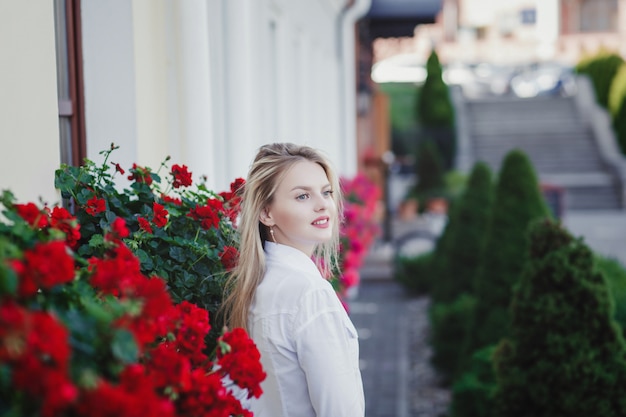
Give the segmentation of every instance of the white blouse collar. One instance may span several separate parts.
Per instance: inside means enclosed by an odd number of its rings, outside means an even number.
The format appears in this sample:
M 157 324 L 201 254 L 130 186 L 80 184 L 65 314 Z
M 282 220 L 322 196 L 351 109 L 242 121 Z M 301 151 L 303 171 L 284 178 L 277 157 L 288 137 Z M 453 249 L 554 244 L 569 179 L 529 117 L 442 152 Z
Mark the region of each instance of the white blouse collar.
M 266 254 L 267 260 L 272 261 L 279 262 L 288 266 L 318 275 L 320 275 L 320 272 L 314 261 L 301 251 L 290 246 L 267 241 L 265 241 L 264 250 Z

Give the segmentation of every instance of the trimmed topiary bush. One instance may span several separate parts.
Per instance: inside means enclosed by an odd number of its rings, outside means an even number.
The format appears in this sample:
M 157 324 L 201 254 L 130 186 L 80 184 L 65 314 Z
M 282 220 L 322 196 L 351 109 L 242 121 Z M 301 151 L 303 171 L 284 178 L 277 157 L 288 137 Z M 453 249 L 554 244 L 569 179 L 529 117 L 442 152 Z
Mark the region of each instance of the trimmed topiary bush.
M 576 65 L 575 69 L 577 73 L 589 76 L 593 84 L 596 96 L 596 101 L 606 109 L 608 106 L 609 94 L 613 80 L 620 66 L 624 63 L 624 59 L 620 55 L 616 53 L 605 51 L 601 52 L 583 59 Z
M 547 217 L 549 212 L 541 193 L 534 169 L 525 153 L 519 150 L 513 150 L 506 155 L 499 176 L 495 193 L 495 199 L 490 223 L 488 228 L 484 256 L 476 283 L 475 294 L 477 301 L 470 338 L 467 346 L 470 352 L 481 347 L 494 344 L 508 334 L 509 320 L 509 306 L 513 287 L 518 280 L 527 259 L 528 238 L 527 231 L 529 224 L 536 219 Z
M 450 303 L 443 303 L 433 304 L 430 310 L 431 334 L 431 338 L 430 343 L 433 349 L 432 363 L 441 374 L 447 384 L 457 379 L 465 367 L 461 342 L 468 336 L 469 327 L 470 323 L 469 318 L 472 314 L 476 302 L 475 298 L 467 294 L 463 294 L 454 301 Z
M 415 197 L 420 201 L 420 208 L 426 207 L 426 203 L 429 198 L 442 195 L 444 192 L 445 187 L 443 161 L 433 141 L 427 140 L 419 143 L 416 159 L 416 167 L 417 183 L 414 190 Z
M 614 77 L 610 88 L 608 100 L 608 108 L 611 115 L 613 127 L 615 131 L 617 140 L 622 154 L 626 155 L 626 64 L 622 64 Z
M 407 289 L 411 292 L 419 294 L 424 294 L 430 292 L 432 284 L 432 262 L 433 252 L 429 252 L 415 257 L 398 257 L 395 262 L 394 279 L 399 282 Z
M 463 375 L 453 386 L 452 393 L 452 400 L 450 408 L 450 417 L 493 417 L 493 398 L 496 387 L 495 376 L 492 363 L 492 358 L 495 347 L 489 346 L 478 351 L 473 355 L 471 365 L 471 370 Z
M 603 276 L 594 270 L 592 251 L 579 239 L 574 239 L 561 225 L 550 220 L 545 220 L 531 227 L 530 259 L 517 287 L 512 302 L 512 325 L 509 339 L 505 339 L 498 345 L 494 357 L 498 386 L 494 399 L 495 417 L 624 416 L 626 411 L 626 346 L 618 326 L 612 318 L 612 308 L 609 292 Z
M 427 76 L 415 102 L 416 119 L 421 127 L 421 139 L 428 139 L 434 141 L 441 155 L 446 171 L 452 167 L 455 151 L 455 136 L 454 132 L 455 114 L 448 87 L 442 77 L 442 68 L 437 53 L 433 49 L 426 63 Z
M 454 301 L 461 293 L 472 293 L 483 256 L 486 239 L 485 231 L 489 222 L 494 195 L 494 188 L 491 170 L 484 162 L 479 162 L 474 165 L 465 189 L 451 209 L 448 223 L 435 253 L 436 278 L 433 282 L 432 296 L 434 302 L 441 302 L 446 303 Z
M 626 268 L 617 260 L 612 258 L 608 258 L 596 255 L 595 260 L 595 264 L 597 269 L 605 278 L 609 287 L 612 300 L 615 308 L 614 313 L 614 317 L 622 329 L 622 333 L 626 328 Z

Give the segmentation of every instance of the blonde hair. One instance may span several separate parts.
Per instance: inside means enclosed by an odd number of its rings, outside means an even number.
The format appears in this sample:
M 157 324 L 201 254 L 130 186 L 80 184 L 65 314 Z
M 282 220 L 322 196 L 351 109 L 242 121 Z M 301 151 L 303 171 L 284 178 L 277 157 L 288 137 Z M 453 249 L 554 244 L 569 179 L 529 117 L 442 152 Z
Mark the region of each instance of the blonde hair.
M 226 326 L 232 329 L 239 327 L 246 329 L 249 310 L 257 287 L 265 274 L 265 256 L 263 247 L 264 241 L 270 240 L 268 228 L 259 221 L 263 210 L 272 203 L 278 185 L 289 169 L 297 162 L 306 160 L 319 164 L 324 170 L 333 190 L 332 197 L 337 208 L 337 218 L 332 222 L 333 238 L 328 242 L 318 245 L 314 252 L 314 259 L 323 276 L 328 276 L 330 271 L 336 264 L 339 245 L 339 225 L 343 210 L 339 179 L 333 170 L 328 160 L 318 151 L 310 147 L 297 145 L 290 143 L 276 143 L 261 146 L 250 168 L 243 190 L 238 232 L 239 236 L 239 254 L 237 264 L 230 274 L 225 287 L 225 298 L 222 307 Z

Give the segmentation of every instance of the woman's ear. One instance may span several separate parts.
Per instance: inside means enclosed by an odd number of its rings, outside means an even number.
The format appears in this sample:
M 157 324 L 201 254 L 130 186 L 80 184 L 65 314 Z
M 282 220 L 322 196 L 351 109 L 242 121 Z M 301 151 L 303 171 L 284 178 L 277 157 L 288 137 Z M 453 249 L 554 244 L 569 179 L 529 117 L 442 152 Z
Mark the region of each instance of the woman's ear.
M 261 212 L 259 218 L 260 222 L 269 227 L 274 226 L 275 223 L 274 223 L 268 207 L 265 207 Z

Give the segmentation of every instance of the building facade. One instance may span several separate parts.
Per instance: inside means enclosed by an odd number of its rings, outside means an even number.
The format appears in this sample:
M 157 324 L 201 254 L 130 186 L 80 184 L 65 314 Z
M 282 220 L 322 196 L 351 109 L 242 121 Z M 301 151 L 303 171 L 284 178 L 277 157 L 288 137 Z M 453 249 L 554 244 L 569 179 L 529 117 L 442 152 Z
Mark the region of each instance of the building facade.
M 99 162 L 99 152 L 114 144 L 122 146 L 113 156 L 125 168 L 135 163 L 156 168 L 168 154 L 174 163 L 187 164 L 196 177 L 207 175 L 209 187 L 222 190 L 235 178 L 245 175 L 256 149 L 265 142 L 286 141 L 312 145 L 325 151 L 343 175 L 353 175 L 357 170 L 356 136 L 355 39 L 354 24 L 369 9 L 370 0 L 108 0 L 0 2 L 0 67 L 1 115 L 0 189 L 12 189 L 20 201 L 42 198 L 51 204 L 59 201 L 53 182 L 54 171 L 62 162 L 75 163 L 83 157 Z

